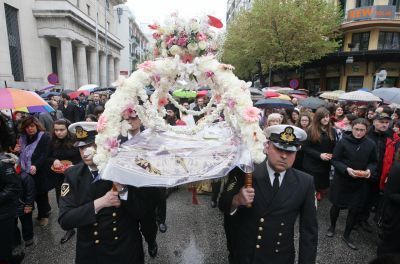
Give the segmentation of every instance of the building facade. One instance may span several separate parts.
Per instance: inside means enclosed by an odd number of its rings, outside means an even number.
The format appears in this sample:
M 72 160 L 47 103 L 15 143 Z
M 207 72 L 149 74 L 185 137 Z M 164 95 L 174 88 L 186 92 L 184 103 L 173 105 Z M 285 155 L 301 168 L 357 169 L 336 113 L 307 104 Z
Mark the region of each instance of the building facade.
M 124 5 L 119 5 L 114 7 L 114 15 L 117 21 L 117 36 L 121 41 L 125 48 L 121 50 L 120 71 L 121 75 L 128 75 L 135 71 L 137 64 L 142 62 L 146 60 L 146 56 L 148 49 L 148 40 L 142 30 L 137 23 L 133 14 L 130 10 L 128 6 Z
M 226 22 L 228 26 L 229 24 L 238 13 L 243 10 L 247 10 L 251 9 L 252 5 L 252 4 L 254 0 L 228 0 L 227 3 L 227 11 Z
M 383 69 L 387 70 L 388 76 L 384 82 L 378 83 L 377 87 L 400 87 L 400 0 L 343 0 L 335 2 L 343 8 L 344 14 L 343 21 L 339 29 L 342 33 L 342 46 L 339 51 L 328 55 L 318 61 L 312 62 L 304 65 L 300 68 L 290 73 L 289 80 L 295 79 L 299 81 L 299 87 L 308 89 L 313 92 L 342 89 L 341 90 L 351 91 L 363 88 L 374 89 L 375 83 L 375 77 L 378 72 Z M 287 85 L 278 74 L 272 74 L 272 85 Z
M 0 32 L 2 41 L 0 43 L 0 87 L 4 86 L 6 81 L 9 87 L 21 88 L 35 90 L 48 84 L 48 75 L 52 73 L 58 77 L 58 87 L 68 90 L 74 90 L 83 85 L 90 83 L 98 84 L 102 87 L 109 86 L 119 75 L 120 50 L 124 47 L 116 35 L 116 27 L 113 6 L 126 2 L 126 0 L 0 0 L 0 28 L 5 29 Z M 96 19 L 98 23 L 98 38 L 96 38 Z

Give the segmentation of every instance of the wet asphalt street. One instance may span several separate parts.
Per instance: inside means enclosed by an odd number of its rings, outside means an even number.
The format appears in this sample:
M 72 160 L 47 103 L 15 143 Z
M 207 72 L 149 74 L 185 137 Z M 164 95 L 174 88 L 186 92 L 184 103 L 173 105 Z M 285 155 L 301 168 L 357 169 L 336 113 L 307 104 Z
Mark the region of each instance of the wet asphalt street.
M 167 220 L 168 231 L 163 234 L 159 233 L 157 239 L 159 247 L 159 255 L 154 259 L 150 259 L 147 253 L 147 249 L 145 245 L 146 263 L 153 264 L 211 264 L 228 263 L 225 237 L 223 230 L 223 217 L 218 209 L 211 208 L 209 195 L 199 195 L 199 205 L 191 205 L 191 193 L 182 188 L 171 194 L 168 199 Z M 376 232 L 369 234 L 360 230 L 352 232 L 352 236 L 359 248 L 358 252 L 348 248 L 341 239 L 344 227 L 346 212 L 341 213 L 337 227 L 337 235 L 333 238 L 324 237 L 330 219 L 328 213 L 330 204 L 328 200 L 323 200 L 318 207 L 319 232 L 318 259 L 318 264 L 349 264 L 368 263 L 375 255 L 377 239 Z M 54 190 L 50 194 L 53 212 L 50 218 L 50 223 L 45 229 L 38 226 L 34 219 L 35 245 L 27 248 L 23 264 L 67 264 L 74 263 L 75 249 L 75 237 L 62 246 L 59 242 L 64 233 L 57 223 L 58 210 L 55 200 Z

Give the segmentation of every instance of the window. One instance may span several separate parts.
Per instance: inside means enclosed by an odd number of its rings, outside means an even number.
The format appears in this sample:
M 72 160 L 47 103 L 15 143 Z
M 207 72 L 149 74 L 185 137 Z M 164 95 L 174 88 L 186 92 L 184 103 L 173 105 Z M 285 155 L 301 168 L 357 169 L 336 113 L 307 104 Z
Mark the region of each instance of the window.
M 79 8 L 80 6 L 80 0 L 77 0 L 76 6 Z
M 360 7 L 371 6 L 375 3 L 374 2 L 373 0 L 356 0 L 356 8 Z
M 361 33 L 353 33 L 352 36 L 352 51 L 361 51 L 368 50 L 369 44 L 369 42 L 370 32 L 363 32 Z
M 309 80 L 305 80 L 305 86 L 308 91 L 309 89 L 310 94 L 314 94 L 318 92 L 320 89 L 320 79 L 307 79 Z
M 57 48 L 53 46 L 50 47 L 51 55 L 52 72 L 53 73 L 54 73 L 58 74 L 57 59 Z
M 399 12 L 400 10 L 400 0 L 389 0 L 389 4 L 387 5 L 392 5 L 396 6 L 396 12 Z
M 87 4 L 86 6 L 87 8 L 87 14 L 90 18 L 91 14 L 90 5 Z
M 9 50 L 11 63 L 12 72 L 15 81 L 23 81 L 23 72 L 22 55 L 21 50 L 19 33 L 18 14 L 18 10 L 11 6 L 6 4 L 4 4 L 6 20 L 8 39 Z
M 109 0 L 106 0 L 106 6 L 108 10 L 110 8 L 109 4 Z
M 381 82 L 379 80 L 376 88 L 389 87 L 397 87 L 398 77 L 393 77 L 387 76 L 385 80 Z M 373 79 L 373 84 L 375 84 L 375 80 L 376 76 L 374 76 Z
M 382 49 L 389 50 L 396 49 L 400 49 L 400 32 L 388 32 L 382 31 L 379 33 L 378 50 L 384 50 Z
M 330 78 L 327 78 L 326 81 L 326 90 L 329 91 L 339 90 L 340 88 L 340 77 L 334 77 Z
M 106 26 L 106 30 L 109 31 L 110 27 L 110 22 L 107 21 Z
M 346 92 L 355 91 L 363 87 L 363 83 L 364 77 L 362 76 L 349 76 L 347 79 L 347 83 Z

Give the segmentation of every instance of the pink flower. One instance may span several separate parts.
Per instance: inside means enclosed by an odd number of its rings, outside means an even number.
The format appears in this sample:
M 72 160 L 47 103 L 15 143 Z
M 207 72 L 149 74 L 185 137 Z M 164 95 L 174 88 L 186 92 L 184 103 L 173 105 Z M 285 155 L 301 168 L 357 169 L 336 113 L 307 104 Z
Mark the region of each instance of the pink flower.
M 122 114 L 123 119 L 126 120 L 130 118 L 131 117 L 136 117 L 137 115 L 136 111 L 135 110 L 135 106 L 131 103 L 129 104 L 123 109 Z
M 159 56 L 160 53 L 159 52 L 158 48 L 154 48 L 153 51 L 153 56 L 155 57 Z
M 207 71 L 205 72 L 206 78 L 211 78 L 215 75 L 213 71 Z
M 181 56 L 181 58 L 182 62 L 187 63 L 191 63 L 193 60 L 194 59 L 192 55 L 188 54 L 185 54 Z
M 159 82 L 161 77 L 160 76 L 159 74 L 155 74 L 151 77 L 154 82 L 158 83 Z
M 153 33 L 152 36 L 155 40 L 156 38 L 156 40 L 161 38 L 161 34 L 157 33 Z
M 165 42 L 168 47 L 170 47 L 175 44 L 176 38 L 174 35 L 169 35 L 171 36 L 167 36 Z
M 235 107 L 236 103 L 236 101 L 234 99 L 230 98 L 227 100 L 227 106 L 231 109 L 233 109 Z
M 154 66 L 153 62 L 151 61 L 146 61 L 142 63 L 137 66 L 138 69 L 141 69 L 145 71 L 151 71 Z
M 177 44 L 177 45 L 182 46 L 186 46 L 188 38 L 184 36 L 182 36 L 178 39 Z
M 248 122 L 255 122 L 259 120 L 260 118 L 260 110 L 258 108 L 254 107 L 248 107 L 245 111 L 244 115 L 244 119 Z
M 204 41 L 202 40 L 206 41 L 208 39 L 206 34 L 202 33 L 203 32 L 198 32 L 196 37 L 198 41 Z
M 221 99 L 222 99 L 221 94 L 220 96 L 219 94 L 215 96 L 215 99 L 217 103 L 220 103 Z
M 107 119 L 104 114 L 101 114 L 98 120 L 96 128 L 97 132 L 102 132 L 105 128 L 107 124 Z
M 158 102 L 158 106 L 161 107 L 166 106 L 164 105 L 168 104 L 168 102 L 167 98 L 160 98 Z
M 104 146 L 106 150 L 108 150 L 110 152 L 111 156 L 114 156 L 118 154 L 118 148 L 120 144 L 120 140 L 118 140 L 115 138 L 107 138 L 106 141 L 105 146 Z

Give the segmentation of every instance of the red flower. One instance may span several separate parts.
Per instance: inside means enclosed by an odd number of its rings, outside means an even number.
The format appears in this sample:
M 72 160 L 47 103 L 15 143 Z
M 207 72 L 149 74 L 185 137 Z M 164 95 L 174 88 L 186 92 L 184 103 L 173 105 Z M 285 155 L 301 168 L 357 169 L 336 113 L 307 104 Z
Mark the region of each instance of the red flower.
M 166 106 L 164 105 L 168 104 L 168 102 L 167 98 L 160 98 L 158 102 L 158 106 L 161 107 Z
M 194 59 L 192 55 L 188 54 L 185 54 L 181 56 L 181 58 L 182 62 L 187 63 L 191 63 L 193 60 Z
M 149 28 L 155 30 L 156 30 L 160 27 L 159 26 L 158 24 L 154 24 L 152 25 L 148 25 Z

